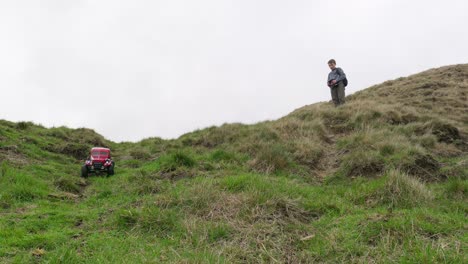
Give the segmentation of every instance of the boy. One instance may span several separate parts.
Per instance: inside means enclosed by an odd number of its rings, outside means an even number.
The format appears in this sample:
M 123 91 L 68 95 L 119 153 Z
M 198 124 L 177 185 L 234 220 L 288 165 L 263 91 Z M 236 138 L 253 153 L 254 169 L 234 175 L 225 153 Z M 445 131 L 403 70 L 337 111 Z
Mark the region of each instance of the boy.
M 327 84 L 330 88 L 331 92 L 332 100 L 335 106 L 336 107 L 345 103 L 345 83 L 346 76 L 344 72 L 341 68 L 337 67 L 336 66 L 336 60 L 332 59 L 328 61 L 328 65 L 331 70 L 331 71 L 328 76 Z

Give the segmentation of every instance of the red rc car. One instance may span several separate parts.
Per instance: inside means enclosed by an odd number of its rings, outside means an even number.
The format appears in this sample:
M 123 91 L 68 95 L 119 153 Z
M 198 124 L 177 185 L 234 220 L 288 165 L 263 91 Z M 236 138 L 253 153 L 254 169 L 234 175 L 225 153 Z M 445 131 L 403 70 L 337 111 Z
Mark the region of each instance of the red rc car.
M 114 168 L 115 164 L 111 157 L 110 149 L 106 148 L 99 147 L 95 147 L 91 149 L 90 154 L 81 169 L 81 177 L 88 177 L 89 173 L 95 173 L 106 172 L 108 176 L 114 175 Z

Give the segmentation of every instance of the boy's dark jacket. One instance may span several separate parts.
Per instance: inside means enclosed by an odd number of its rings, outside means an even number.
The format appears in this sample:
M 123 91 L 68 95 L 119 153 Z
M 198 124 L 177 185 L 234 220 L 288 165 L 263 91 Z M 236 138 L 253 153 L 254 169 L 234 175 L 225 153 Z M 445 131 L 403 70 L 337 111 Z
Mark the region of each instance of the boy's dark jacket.
M 337 67 L 329 73 L 327 83 L 328 86 L 331 87 L 338 85 L 338 84 L 340 81 L 344 81 L 346 78 L 346 76 L 344 72 L 341 68 Z M 336 84 L 335 85 L 331 85 L 331 81 L 333 80 L 336 80 Z M 345 85 L 346 87 L 347 83 L 347 81 Z

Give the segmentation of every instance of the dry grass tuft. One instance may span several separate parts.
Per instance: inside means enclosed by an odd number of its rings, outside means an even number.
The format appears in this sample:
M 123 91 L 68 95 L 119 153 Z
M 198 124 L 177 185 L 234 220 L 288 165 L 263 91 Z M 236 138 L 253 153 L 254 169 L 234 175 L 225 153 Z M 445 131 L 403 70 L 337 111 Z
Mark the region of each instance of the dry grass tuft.
M 76 194 L 80 193 L 82 189 L 79 184 L 81 184 L 77 180 L 71 177 L 62 176 L 54 181 L 54 185 L 60 190 L 66 192 L 68 192 Z
M 385 162 L 383 158 L 379 153 L 370 151 L 368 152 L 356 152 L 352 154 L 347 155 L 342 161 L 341 167 L 346 176 L 355 177 L 357 176 L 372 177 L 380 175 L 385 169 Z
M 283 145 L 278 144 L 270 145 L 264 144 L 259 146 L 254 159 L 249 162 L 249 167 L 255 171 L 268 174 L 273 173 L 280 170 L 286 169 L 291 163 L 289 154 Z
M 405 171 L 412 175 L 416 176 L 420 179 L 424 181 L 431 181 L 438 180 L 444 176 L 439 173 L 440 165 L 438 161 L 434 159 L 431 155 L 427 154 L 415 153 L 412 156 L 405 160 L 400 164 L 400 168 Z
M 271 197 L 265 201 L 261 201 L 258 194 L 246 190 L 233 193 L 220 190 L 208 183 L 195 186 L 180 198 L 178 203 L 190 217 L 185 218 L 192 220 L 186 223 L 187 230 L 195 229 L 193 221 L 213 223 L 223 223 L 202 236 L 209 241 L 215 238 L 216 242 L 213 246 L 216 251 L 222 251 L 223 256 L 231 262 L 291 262 L 298 263 L 307 261 L 309 254 L 297 246 L 303 238 L 308 236 L 312 233 L 309 224 L 320 216 L 315 213 L 305 210 L 300 201 L 285 197 Z M 297 230 L 297 226 L 303 227 Z
M 432 200 L 434 196 L 430 190 L 422 183 L 415 178 L 413 178 L 410 176 L 397 170 L 390 170 L 387 174 L 387 180 L 385 185 L 382 189 L 378 191 L 377 196 L 381 203 L 388 205 L 392 208 L 397 207 L 411 207 L 420 206 Z
M 65 142 L 62 144 L 47 147 L 47 150 L 55 153 L 67 155 L 72 157 L 78 160 L 81 159 L 85 159 L 88 155 L 89 151 L 92 146 L 78 143 L 70 142 Z

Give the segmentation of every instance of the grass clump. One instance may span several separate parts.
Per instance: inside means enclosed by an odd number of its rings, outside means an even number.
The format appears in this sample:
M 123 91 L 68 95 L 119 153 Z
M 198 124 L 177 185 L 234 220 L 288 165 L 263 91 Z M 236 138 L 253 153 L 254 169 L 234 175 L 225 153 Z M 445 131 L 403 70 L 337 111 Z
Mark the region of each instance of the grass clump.
M 118 227 L 124 229 L 131 228 L 137 224 L 139 217 L 140 213 L 137 210 L 133 209 L 122 209 L 116 212 L 116 217 L 115 222 Z
M 220 223 L 222 224 L 217 224 L 213 225 L 208 228 L 208 242 L 211 243 L 218 243 L 223 240 L 227 240 L 231 237 L 234 230 L 229 225 Z
M 395 166 L 408 173 L 415 176 L 424 181 L 431 181 L 438 180 L 444 176 L 439 173 L 440 165 L 438 161 L 433 158 L 433 156 L 417 149 L 409 149 L 397 157 L 395 156 L 392 162 Z
M 181 222 L 180 224 L 181 217 L 177 212 L 171 209 L 161 209 L 153 204 L 154 205 L 148 204 L 141 208 L 123 209 L 118 211 L 116 215 L 115 222 L 119 228 L 134 231 L 139 231 L 159 236 L 166 236 L 170 234 L 174 234 L 181 229 Z
M 468 156 L 467 159 L 463 159 L 458 161 L 457 159 L 447 160 L 449 161 L 444 164 L 445 166 L 441 169 L 441 173 L 447 176 L 447 178 L 451 179 L 455 179 L 468 180 Z
M 16 128 L 20 130 L 25 130 L 35 125 L 31 122 L 19 122 L 16 124 Z
M 468 198 L 468 181 L 466 180 L 459 179 L 455 178 L 456 179 L 451 179 L 448 183 L 446 188 L 446 192 L 449 197 L 457 199 L 457 198 L 466 199 Z
M 264 145 L 260 145 L 255 155 L 254 159 L 250 161 L 249 166 L 255 171 L 268 174 L 273 173 L 285 169 L 290 166 L 291 162 L 289 154 L 283 145 L 277 144 L 266 144 Z
M 130 154 L 134 159 L 139 160 L 148 160 L 151 156 L 149 152 L 144 150 L 137 149 L 133 149 L 135 150 L 130 151 Z
M 70 177 L 62 176 L 54 181 L 54 184 L 59 190 L 67 192 L 75 193 L 80 193 L 81 190 L 79 185 L 78 185 L 76 180 Z
M 209 159 L 215 162 L 227 162 L 236 161 L 236 155 L 227 151 L 220 149 L 218 149 L 211 153 Z
M 166 155 L 160 158 L 160 167 L 161 171 L 170 172 L 170 171 L 174 171 L 181 167 L 190 168 L 195 166 L 196 162 L 194 158 L 189 153 L 182 151 L 177 151 L 167 155 Z
M 440 164 L 426 148 L 433 148 L 436 143 L 434 137 L 426 134 L 421 137 L 413 138 L 413 135 L 403 135 L 395 132 L 395 130 L 382 128 L 378 129 L 372 128 L 365 128 L 361 131 L 357 132 L 338 141 L 337 145 L 339 149 L 345 153 L 342 159 L 341 170 L 345 175 L 350 176 L 366 175 L 371 176 L 379 175 L 384 171 L 388 169 L 397 168 L 421 179 L 425 181 L 432 181 L 440 179 L 443 175 L 440 174 Z
M 2 162 L 0 166 L 0 178 L 6 176 L 8 172 L 9 168 L 8 164 L 6 160 L 2 161 Z
M 176 233 L 181 227 L 180 223 L 181 217 L 175 210 L 169 209 L 161 209 L 153 205 L 148 205 L 142 209 L 142 212 L 138 221 L 141 229 L 147 232 L 163 236 Z
M 120 166 L 134 169 L 137 168 L 141 167 L 143 164 L 143 162 L 139 160 L 133 159 L 129 159 L 131 160 L 125 160 L 120 162 L 119 165 Z
M 79 143 L 88 145 L 92 147 L 109 147 L 109 142 L 101 135 L 95 132 L 94 130 L 86 128 L 77 128 L 79 129 L 75 129 L 71 130 L 70 135 L 70 139 L 74 142 L 79 142 Z
M 47 151 L 48 150 L 55 153 L 68 155 L 78 160 L 83 159 L 87 157 L 92 146 L 90 145 L 83 144 L 71 142 L 64 142 L 60 144 L 47 147 Z
M 47 135 L 51 137 L 60 139 L 65 140 L 69 139 L 68 133 L 69 131 L 69 129 L 65 127 L 54 127 L 50 129 L 48 129 L 46 135 Z
M 392 208 L 398 207 L 399 208 L 411 208 L 417 206 L 421 206 L 432 200 L 434 196 L 430 190 L 422 183 L 416 179 L 398 170 L 391 170 L 386 173 L 387 179 L 383 188 L 377 192 L 378 200 L 383 204 L 387 205 Z
M 184 146 L 202 146 L 208 148 L 213 148 L 223 144 L 229 143 L 230 144 L 238 141 L 245 131 L 246 126 L 241 124 L 225 124 L 219 127 L 213 126 L 208 128 L 203 131 L 197 131 L 181 136 L 180 140 Z
M 301 164 L 313 169 L 320 167 L 320 160 L 323 156 L 325 152 L 323 146 L 315 141 L 305 139 L 301 141 L 297 141 L 294 145 L 294 149 L 293 156 L 295 161 L 299 164 Z
M 440 142 L 451 143 L 452 143 L 460 139 L 460 134 L 458 128 L 446 122 L 438 121 L 432 121 L 434 122 L 430 122 L 427 126 Z
M 155 194 L 160 192 L 163 184 L 162 181 L 153 175 L 149 175 L 143 170 L 139 170 L 131 174 L 128 178 L 128 185 L 130 193 L 136 193 L 140 195 Z
M 43 198 L 47 195 L 49 190 L 48 186 L 44 182 L 29 174 L 14 170 L 0 178 L 0 186 L 2 186 L 0 193 L 5 199 L 9 199 L 13 201 L 32 201 L 39 198 Z
M 377 151 L 373 151 L 365 152 L 357 151 L 349 154 L 344 157 L 341 164 L 341 172 L 345 175 L 351 177 L 363 176 L 366 177 L 372 177 L 380 175 L 384 171 L 385 167 L 385 163 L 384 159 Z

